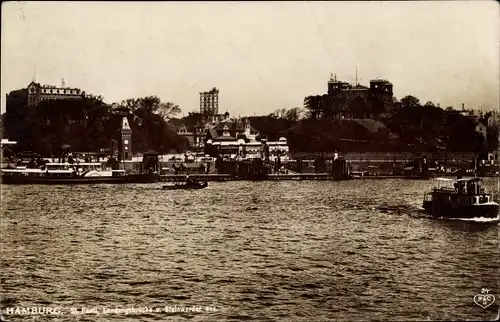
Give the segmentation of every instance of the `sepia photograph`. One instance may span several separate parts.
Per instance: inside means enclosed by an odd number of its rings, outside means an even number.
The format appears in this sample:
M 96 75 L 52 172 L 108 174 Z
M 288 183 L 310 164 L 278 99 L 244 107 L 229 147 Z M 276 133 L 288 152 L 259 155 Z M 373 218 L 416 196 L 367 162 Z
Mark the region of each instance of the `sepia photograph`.
M 147 321 L 498 321 L 500 317 L 500 7 L 497 1 L 462 1 L 162 1 L 5 1 L 1 6 L 0 305 L 0 322 Z

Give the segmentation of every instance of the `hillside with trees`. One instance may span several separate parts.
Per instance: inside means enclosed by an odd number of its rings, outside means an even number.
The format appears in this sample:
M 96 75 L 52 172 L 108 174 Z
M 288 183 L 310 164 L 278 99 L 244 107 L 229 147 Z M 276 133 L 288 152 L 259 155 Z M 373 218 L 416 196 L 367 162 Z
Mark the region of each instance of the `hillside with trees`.
M 399 101 L 395 100 L 392 109 L 366 119 L 341 119 L 326 115 L 318 115 L 306 108 L 279 109 L 268 115 L 248 117 L 252 126 L 261 134 L 257 139 L 264 138 L 273 142 L 283 136 L 287 138 L 291 151 L 329 152 L 333 151 L 400 152 L 436 152 L 440 151 L 485 153 L 498 148 L 499 124 L 488 125 L 486 139 L 476 129 L 479 123 L 487 125 L 490 112 L 478 119 L 450 107 L 443 109 L 429 101 L 422 105 L 417 97 L 407 95 Z M 11 114 L 2 115 L 4 136 L 19 143 L 13 148 L 17 151 L 33 151 L 45 155 L 59 155 L 62 145 L 69 145 L 73 151 L 89 152 L 110 151 L 119 149 L 121 123 L 123 116 L 127 116 L 133 132 L 132 147 L 134 154 L 154 150 L 161 153 L 188 151 L 189 145 L 187 139 L 176 134 L 176 126 L 183 124 L 195 125 L 202 121 L 193 114 L 180 119 L 174 117 L 180 113 L 180 108 L 175 104 L 161 101 L 157 96 L 127 99 L 116 105 L 105 104 L 102 97 L 89 95 L 80 100 L 50 100 L 41 102 L 35 109 L 20 104 Z
M 127 116 L 133 132 L 132 139 L 132 148 L 134 153 L 155 150 L 160 153 L 166 153 L 172 151 L 181 151 L 187 148 L 186 140 L 176 135 L 175 131 L 167 122 L 169 118 L 177 115 L 180 111 L 179 107 L 172 103 L 164 103 L 156 96 L 124 100 L 121 104 L 113 106 L 106 104 L 101 96 L 88 95 L 80 100 L 50 100 L 42 101 L 37 107 L 18 106 L 11 114 L 7 113 L 3 116 L 5 136 L 19 143 L 12 148 L 17 152 L 24 151 L 32 151 L 48 156 L 56 156 L 60 154 L 63 146 L 70 146 L 72 151 L 85 152 L 98 152 L 102 150 L 116 150 L 120 141 L 120 130 L 123 116 Z
M 431 102 L 422 105 L 418 98 L 409 95 L 404 97 L 399 101 L 395 100 L 393 109 L 380 113 L 370 119 L 341 119 L 335 118 L 330 115 L 318 115 L 314 109 L 308 111 L 307 106 L 314 106 L 306 102 L 306 109 L 294 108 L 288 111 L 281 109 L 266 116 L 254 117 L 249 118 L 253 127 L 259 131 L 262 137 L 274 140 L 281 136 L 286 136 L 292 151 L 353 151 L 436 152 L 445 150 L 451 152 L 473 152 L 483 154 L 498 148 L 498 126 L 487 126 L 487 140 L 476 129 L 477 123 L 488 124 L 487 120 L 491 113 L 487 113 L 476 121 L 474 118 L 451 108 L 442 109 Z M 301 115 L 297 119 L 289 115 Z

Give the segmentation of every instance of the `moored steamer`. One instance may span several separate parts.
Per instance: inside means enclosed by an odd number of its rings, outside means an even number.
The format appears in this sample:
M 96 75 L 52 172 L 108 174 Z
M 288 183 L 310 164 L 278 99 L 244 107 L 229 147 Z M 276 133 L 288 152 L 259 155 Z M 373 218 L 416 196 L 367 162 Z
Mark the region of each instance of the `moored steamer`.
M 111 184 L 132 183 L 153 183 L 158 181 L 159 177 L 156 173 L 128 174 L 123 170 L 102 170 L 100 163 L 80 163 L 76 164 L 64 163 L 49 163 L 41 167 L 35 168 L 19 167 L 1 169 L 1 184 L 94 184 L 107 183 Z

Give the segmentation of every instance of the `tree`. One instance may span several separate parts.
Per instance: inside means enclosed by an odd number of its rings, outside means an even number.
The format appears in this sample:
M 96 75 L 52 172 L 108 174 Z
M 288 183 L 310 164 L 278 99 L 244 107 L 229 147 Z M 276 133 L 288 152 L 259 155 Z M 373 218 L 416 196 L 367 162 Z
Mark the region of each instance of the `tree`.
M 413 96 L 409 95 L 407 95 L 401 99 L 402 107 L 407 108 L 411 108 L 416 107 L 420 105 L 419 100 L 419 99 Z
M 177 136 L 174 129 L 166 122 L 174 116 L 180 113 L 180 108 L 176 104 L 169 102 L 163 103 L 158 96 L 146 96 L 148 97 L 126 99 L 121 102 L 122 107 L 130 110 L 132 114 L 132 120 L 131 125 L 133 133 L 132 140 L 132 147 L 133 151 L 145 151 L 152 149 L 160 153 L 165 153 L 171 150 L 181 151 L 187 147 L 187 141 Z
M 297 121 L 301 119 L 304 113 L 304 111 L 302 108 L 298 107 L 294 107 L 287 111 L 286 112 L 284 116 L 285 119 L 291 121 Z
M 167 121 L 181 113 L 181 110 L 178 105 L 175 104 L 171 102 L 167 102 L 165 103 L 161 103 L 158 108 L 158 114 L 166 121 Z
M 280 109 L 278 109 L 273 112 L 269 114 L 269 117 L 276 119 L 280 119 L 284 118 L 287 112 L 288 111 L 284 108 Z
M 120 105 L 125 108 L 127 108 L 136 116 L 140 118 L 145 115 L 150 114 L 154 114 L 158 115 L 167 122 L 171 118 L 181 113 L 179 106 L 171 102 L 163 103 L 158 96 L 148 96 L 146 97 L 138 98 L 134 98 L 123 100 Z
M 290 121 L 296 121 L 300 120 L 305 113 L 305 112 L 302 108 L 298 107 L 295 107 L 288 110 L 284 108 L 275 110 L 274 112 L 269 114 L 268 117 L 272 118 L 273 119 L 282 119 Z
M 436 107 L 436 105 L 431 101 L 427 101 L 424 105 L 424 107 Z
M 323 110 L 324 106 L 323 101 L 323 96 L 319 95 L 315 95 L 313 96 L 309 96 L 305 97 L 304 102 L 304 108 L 309 111 L 310 117 L 312 119 L 322 119 L 324 111 Z
M 393 109 L 398 109 L 402 107 L 402 103 L 395 97 L 393 97 L 392 103 Z

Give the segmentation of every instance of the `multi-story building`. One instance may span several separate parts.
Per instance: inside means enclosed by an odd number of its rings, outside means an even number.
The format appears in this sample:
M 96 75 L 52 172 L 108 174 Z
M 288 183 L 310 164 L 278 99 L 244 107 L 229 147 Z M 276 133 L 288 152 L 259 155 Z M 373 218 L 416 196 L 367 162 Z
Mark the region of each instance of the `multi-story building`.
M 201 92 L 200 95 L 200 107 L 198 112 L 189 113 L 189 115 L 185 120 L 185 124 L 180 124 L 176 125 L 178 135 L 187 138 L 191 147 L 198 149 L 202 149 L 205 143 L 208 130 L 213 127 L 224 119 L 228 117 L 228 113 L 223 114 L 219 114 L 219 90 L 215 87 L 209 91 Z
M 6 126 L 5 130 L 9 136 L 18 141 L 26 141 L 25 135 L 32 136 L 31 132 L 27 131 L 26 124 L 26 120 L 32 112 L 42 101 L 49 100 L 80 100 L 85 96 L 85 92 L 77 88 L 73 88 L 64 86 L 64 81 L 61 87 L 50 85 L 42 85 L 33 81 L 25 88 L 12 91 L 6 95 L 6 113 L 5 118 Z M 69 122 L 79 121 L 76 119 Z
M 218 98 L 219 91 L 215 86 L 212 90 L 200 93 L 200 112 L 201 114 L 214 116 L 218 114 L 219 102 L 219 96 Z
M 363 86 L 358 83 L 354 86 L 344 81 L 337 80 L 336 76 L 332 75 L 328 83 L 328 90 L 327 94 L 310 96 L 306 97 L 304 101 L 305 108 L 309 109 L 313 118 L 329 119 L 334 118 L 370 118 L 392 108 L 393 98 L 393 86 L 389 81 L 382 79 L 370 80 L 370 87 Z
M 85 96 L 85 92 L 77 88 L 73 88 L 64 86 L 58 87 L 54 85 L 42 85 L 33 81 L 26 88 L 12 91 L 6 95 L 6 107 L 7 113 L 12 108 L 14 108 L 19 105 L 31 107 L 37 106 L 41 102 L 45 100 L 75 99 L 81 99 Z

